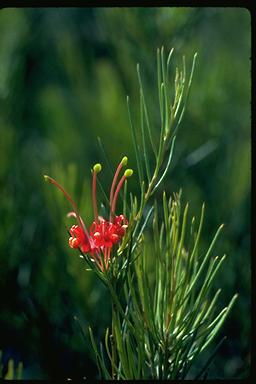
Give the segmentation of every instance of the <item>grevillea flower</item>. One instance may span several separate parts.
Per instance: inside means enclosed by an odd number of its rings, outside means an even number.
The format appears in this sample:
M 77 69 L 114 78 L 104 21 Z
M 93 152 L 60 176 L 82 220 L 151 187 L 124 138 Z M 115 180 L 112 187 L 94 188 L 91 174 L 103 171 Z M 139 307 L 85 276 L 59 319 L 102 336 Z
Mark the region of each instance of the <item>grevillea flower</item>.
M 125 179 L 131 176 L 133 172 L 131 169 L 127 169 L 117 184 L 118 177 L 122 168 L 127 164 L 128 158 L 124 157 L 119 164 L 116 170 L 112 183 L 110 191 L 110 212 L 109 221 L 98 215 L 96 191 L 97 181 L 97 174 L 101 171 L 102 167 L 99 163 L 94 165 L 92 172 L 92 200 L 94 216 L 94 220 L 88 231 L 83 221 L 78 212 L 77 206 L 71 197 L 57 181 L 50 177 L 45 175 L 45 180 L 50 182 L 60 189 L 69 201 L 74 211 L 68 213 L 68 217 L 74 217 L 77 221 L 77 225 L 72 225 L 69 231 L 70 236 L 69 241 L 69 245 L 71 248 L 78 249 L 84 254 L 89 254 L 92 261 L 94 261 L 100 270 L 103 271 L 109 267 L 109 263 L 111 259 L 111 251 L 113 246 L 119 243 L 125 234 L 128 226 L 128 221 L 124 215 L 116 215 L 115 212 L 118 195 Z

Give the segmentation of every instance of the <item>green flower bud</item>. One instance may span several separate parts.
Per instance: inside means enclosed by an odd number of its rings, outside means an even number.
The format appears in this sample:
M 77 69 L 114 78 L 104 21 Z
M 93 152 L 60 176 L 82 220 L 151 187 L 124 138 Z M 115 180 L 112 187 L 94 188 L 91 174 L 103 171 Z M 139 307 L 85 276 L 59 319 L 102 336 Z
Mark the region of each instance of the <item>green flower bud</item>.
M 93 168 L 93 172 L 98 173 L 101 171 L 102 167 L 100 163 L 98 163 L 94 165 Z
M 128 169 L 124 172 L 124 176 L 127 178 L 132 176 L 133 172 L 133 170 L 132 169 Z
M 122 166 L 126 166 L 128 161 L 128 159 L 126 156 L 122 158 L 121 162 Z

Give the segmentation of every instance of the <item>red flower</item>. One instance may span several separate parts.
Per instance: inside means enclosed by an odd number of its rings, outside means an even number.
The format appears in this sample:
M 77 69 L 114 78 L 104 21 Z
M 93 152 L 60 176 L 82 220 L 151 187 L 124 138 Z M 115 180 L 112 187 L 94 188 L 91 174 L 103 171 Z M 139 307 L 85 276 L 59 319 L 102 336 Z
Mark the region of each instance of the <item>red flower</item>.
M 85 234 L 82 228 L 77 225 L 73 225 L 70 229 L 69 231 L 71 236 L 69 239 L 69 246 L 72 248 L 80 248 L 82 252 L 86 253 L 90 251 L 91 249 L 90 243 L 85 235 Z
M 118 243 L 125 234 L 125 232 L 128 226 L 128 222 L 126 218 L 122 215 L 115 217 L 114 222 L 107 221 L 101 217 L 99 217 L 99 221 L 97 224 L 94 220 L 90 228 L 90 234 L 94 241 L 97 247 L 102 247 L 111 248 L 114 244 Z
M 118 166 L 114 176 L 110 192 L 110 216 L 109 221 L 99 216 L 98 215 L 96 195 L 96 187 L 97 175 L 101 170 L 101 165 L 97 164 L 93 167 L 92 190 L 92 197 L 94 216 L 94 220 L 88 232 L 83 221 L 78 213 L 78 210 L 76 205 L 68 193 L 55 180 L 48 176 L 45 176 L 45 179 L 53 184 L 61 190 L 72 205 L 74 211 L 69 213 L 68 216 L 72 216 L 77 219 L 78 225 L 73 225 L 68 232 L 70 233 L 69 244 L 70 248 L 78 248 L 84 254 L 90 253 L 91 260 L 95 262 L 100 270 L 103 271 L 109 267 L 112 247 L 120 242 L 126 232 L 128 225 L 128 221 L 124 215 L 115 216 L 115 211 L 118 194 L 126 178 L 131 176 L 133 172 L 131 169 L 126 170 L 120 180 L 116 188 L 116 183 L 120 172 L 123 166 L 127 164 L 127 157 L 124 157 Z

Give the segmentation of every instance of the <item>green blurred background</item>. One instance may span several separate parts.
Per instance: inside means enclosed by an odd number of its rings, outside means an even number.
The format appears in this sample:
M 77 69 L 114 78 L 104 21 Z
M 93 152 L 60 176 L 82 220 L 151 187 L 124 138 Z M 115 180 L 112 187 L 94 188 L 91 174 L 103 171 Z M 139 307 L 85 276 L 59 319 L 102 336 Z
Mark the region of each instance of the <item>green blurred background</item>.
M 109 325 L 110 313 L 107 293 L 90 272 L 85 271 L 85 263 L 68 247 L 66 228 L 69 222 L 65 215 L 69 207 L 62 195 L 43 180 L 43 174 L 49 174 L 62 183 L 78 202 L 87 225 L 92 217 L 90 187 L 90 168 L 96 162 L 105 160 L 97 140 L 99 136 L 113 168 L 124 155 L 128 155 L 130 166 L 135 167 L 126 106 L 126 95 L 130 94 L 135 125 L 139 123 L 138 115 L 139 95 L 135 63 L 140 62 L 151 121 L 158 129 L 159 115 L 157 100 L 156 49 L 164 45 L 167 50 L 175 48 L 172 71 L 182 63 L 182 54 L 186 55 L 187 68 L 191 66 L 194 51 L 199 54 L 188 106 L 177 139 L 172 166 L 164 185 L 169 194 L 182 188 L 184 201 L 189 201 L 192 212 L 198 216 L 202 202 L 206 201 L 206 219 L 203 233 L 204 245 L 208 244 L 219 224 L 226 224 L 214 255 L 226 253 L 228 257 L 216 281 L 216 287 L 222 287 L 222 294 L 218 309 L 226 305 L 235 292 L 239 292 L 239 298 L 221 333 L 228 336 L 209 372 L 209 378 L 245 378 L 250 368 L 250 177 L 250 21 L 249 11 L 242 8 L 156 8 L 9 8 L 0 10 L 0 184 L 1 196 L 0 211 L 1 219 L 0 242 L 0 348 L 3 352 L 3 364 L 11 357 L 24 363 L 24 378 L 95 378 L 97 373 L 89 340 L 83 337 L 77 318 L 86 330 L 90 323 L 97 337 L 101 338 L 104 328 Z M 101 175 L 102 184 L 108 189 L 111 173 L 106 165 Z M 135 192 L 139 189 L 136 174 L 128 185 Z

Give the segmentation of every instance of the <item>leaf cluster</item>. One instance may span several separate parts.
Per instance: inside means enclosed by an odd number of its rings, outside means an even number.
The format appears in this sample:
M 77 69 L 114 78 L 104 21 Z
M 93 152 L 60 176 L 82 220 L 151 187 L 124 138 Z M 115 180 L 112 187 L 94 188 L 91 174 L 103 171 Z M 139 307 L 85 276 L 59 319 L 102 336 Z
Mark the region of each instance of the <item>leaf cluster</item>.
M 159 188 L 168 172 L 173 154 L 176 135 L 185 110 L 195 66 L 196 55 L 195 53 L 188 81 L 186 79 L 186 68 L 184 56 L 181 71 L 176 67 L 173 96 L 170 91 L 169 70 L 173 49 L 165 60 L 164 48 L 157 51 L 157 71 L 160 114 L 160 132 L 158 142 L 154 141 L 144 94 L 139 64 L 137 68 L 140 96 L 140 129 L 136 130 L 131 118 L 129 97 L 127 101 L 132 140 L 136 157 L 139 181 L 141 190 L 140 201 L 131 194 L 129 204 L 127 196 L 127 184 L 124 192 L 123 205 L 124 213 L 129 212 L 129 229 L 113 260 L 112 266 L 104 275 L 104 281 L 108 288 L 112 299 L 112 326 L 106 330 L 105 339 L 98 349 L 90 327 L 89 332 L 101 377 L 108 379 L 184 379 L 189 377 L 191 367 L 195 365 L 202 353 L 216 338 L 237 297 L 233 297 L 228 305 L 216 314 L 216 305 L 221 289 L 212 294 L 213 282 L 226 257 L 212 257 L 212 251 L 223 226 L 219 227 L 207 250 L 201 252 L 200 241 L 204 219 L 205 205 L 202 206 L 200 218 L 197 226 L 195 216 L 189 221 L 188 214 L 189 208 L 188 204 L 182 209 L 181 192 L 168 199 L 164 191 L 161 204 L 156 198 L 152 204 L 152 197 Z M 217 345 L 196 378 L 204 376 L 211 361 L 225 338 Z M 152 151 L 154 159 L 154 167 L 149 160 Z

